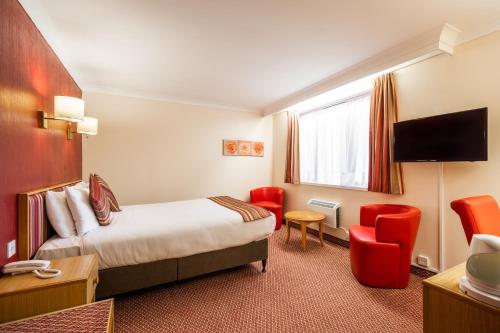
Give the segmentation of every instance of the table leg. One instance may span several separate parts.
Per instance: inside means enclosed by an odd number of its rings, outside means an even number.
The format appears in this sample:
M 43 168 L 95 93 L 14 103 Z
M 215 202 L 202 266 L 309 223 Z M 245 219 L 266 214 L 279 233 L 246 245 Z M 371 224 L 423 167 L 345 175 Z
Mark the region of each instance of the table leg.
M 306 242 L 307 224 L 305 223 L 301 223 L 302 239 L 302 247 L 303 251 L 306 251 Z
M 323 221 L 322 221 L 318 223 L 319 227 L 319 237 L 321 246 L 324 246 L 323 239 Z
M 285 218 L 287 230 L 286 244 L 287 243 L 289 242 L 290 234 L 290 224 L 288 218 Z

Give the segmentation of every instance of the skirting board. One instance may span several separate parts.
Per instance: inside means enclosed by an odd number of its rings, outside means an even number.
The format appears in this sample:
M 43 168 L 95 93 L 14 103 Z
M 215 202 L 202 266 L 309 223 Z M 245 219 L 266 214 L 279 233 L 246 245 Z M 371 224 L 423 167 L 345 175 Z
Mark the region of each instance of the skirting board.
M 411 268 L 411 273 L 423 278 L 427 278 L 435 275 L 438 273 L 423 268 L 412 265 Z M 323 233 L 324 240 L 328 241 L 337 245 L 347 248 L 349 248 L 349 241 L 341 239 L 332 235 L 325 233 Z M 319 232 L 316 230 L 311 228 L 307 228 L 307 233 L 308 233 L 317 237 L 319 236 Z M 296 229 L 300 229 L 300 225 L 294 222 L 290 222 L 291 227 Z M 286 228 L 286 223 L 283 219 L 283 227 Z

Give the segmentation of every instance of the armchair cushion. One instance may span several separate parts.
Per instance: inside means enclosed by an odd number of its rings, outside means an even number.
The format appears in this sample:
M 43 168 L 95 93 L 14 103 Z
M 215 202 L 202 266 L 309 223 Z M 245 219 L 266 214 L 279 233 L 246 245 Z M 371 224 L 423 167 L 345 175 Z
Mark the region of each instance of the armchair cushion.
M 282 208 L 282 205 L 269 201 L 258 201 L 256 202 L 251 202 L 254 204 L 261 207 L 268 209 L 273 209 Z
M 364 242 L 376 242 L 375 229 L 376 228 L 364 226 L 359 225 L 355 225 L 350 227 L 350 235 L 352 232 L 352 237 L 357 238 L 357 240 Z

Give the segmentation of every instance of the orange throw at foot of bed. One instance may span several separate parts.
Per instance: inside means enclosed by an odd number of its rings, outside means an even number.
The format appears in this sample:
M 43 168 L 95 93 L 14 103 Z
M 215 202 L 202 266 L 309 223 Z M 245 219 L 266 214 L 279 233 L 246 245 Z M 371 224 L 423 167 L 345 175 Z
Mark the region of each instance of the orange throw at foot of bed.
M 248 222 L 264 218 L 270 216 L 271 214 L 269 211 L 261 207 L 227 196 L 220 196 L 216 197 L 207 198 L 218 204 L 227 208 L 235 211 L 239 213 L 242 217 L 244 222 Z

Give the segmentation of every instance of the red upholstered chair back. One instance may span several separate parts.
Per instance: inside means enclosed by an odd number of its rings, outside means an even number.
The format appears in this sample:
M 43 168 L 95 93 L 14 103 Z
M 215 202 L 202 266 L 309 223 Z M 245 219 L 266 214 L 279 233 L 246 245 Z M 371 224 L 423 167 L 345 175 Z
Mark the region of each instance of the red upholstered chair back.
M 471 197 L 455 200 L 450 203 L 451 207 L 460 217 L 466 236 L 468 243 L 470 244 L 473 234 L 488 234 L 498 236 L 500 236 L 500 210 L 495 199 L 487 194 L 482 196 Z
M 270 201 L 283 206 L 284 189 L 277 187 L 262 187 L 260 188 L 254 189 L 250 191 L 250 201 L 253 202 L 266 201 Z

